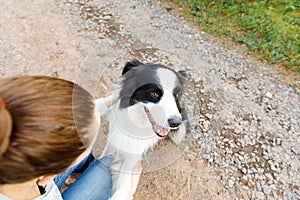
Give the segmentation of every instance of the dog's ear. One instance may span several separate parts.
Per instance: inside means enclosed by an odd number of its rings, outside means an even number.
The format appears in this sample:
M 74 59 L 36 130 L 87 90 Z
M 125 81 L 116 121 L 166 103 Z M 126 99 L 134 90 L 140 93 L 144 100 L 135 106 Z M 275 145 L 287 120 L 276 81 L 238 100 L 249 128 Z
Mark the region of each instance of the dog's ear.
M 187 78 L 187 74 L 186 71 L 182 70 L 178 71 L 177 73 L 179 77 L 182 81 L 184 84 Z
M 186 78 L 187 78 L 187 74 L 185 70 L 181 70 L 177 72 L 177 73 Z
M 187 78 L 186 71 L 184 70 L 180 70 L 176 73 L 178 73 L 178 75 L 184 78 Z
M 135 59 L 132 60 L 126 63 L 123 69 L 122 74 L 123 75 L 131 69 L 138 66 L 143 65 L 145 64 Z

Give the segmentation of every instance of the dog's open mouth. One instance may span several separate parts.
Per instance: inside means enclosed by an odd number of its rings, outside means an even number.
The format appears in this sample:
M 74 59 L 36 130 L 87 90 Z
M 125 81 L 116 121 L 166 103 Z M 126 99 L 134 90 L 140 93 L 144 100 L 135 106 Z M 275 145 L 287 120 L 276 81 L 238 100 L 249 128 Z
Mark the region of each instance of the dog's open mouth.
M 171 129 L 167 128 L 161 126 L 156 123 L 151 114 L 149 110 L 145 107 L 144 108 L 146 113 L 149 120 L 152 125 L 153 129 L 155 132 L 159 137 L 163 137 L 167 136 L 170 130 Z

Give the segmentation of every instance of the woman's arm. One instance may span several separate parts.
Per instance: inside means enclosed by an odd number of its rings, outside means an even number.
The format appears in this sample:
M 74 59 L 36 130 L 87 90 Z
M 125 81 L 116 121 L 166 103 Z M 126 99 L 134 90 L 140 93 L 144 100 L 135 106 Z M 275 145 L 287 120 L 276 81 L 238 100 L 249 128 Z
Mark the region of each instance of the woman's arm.
M 114 104 L 117 100 L 119 96 L 119 90 L 116 91 L 110 95 L 106 97 L 102 98 L 95 99 L 95 103 L 101 116 L 105 115 L 109 111 L 109 107 Z

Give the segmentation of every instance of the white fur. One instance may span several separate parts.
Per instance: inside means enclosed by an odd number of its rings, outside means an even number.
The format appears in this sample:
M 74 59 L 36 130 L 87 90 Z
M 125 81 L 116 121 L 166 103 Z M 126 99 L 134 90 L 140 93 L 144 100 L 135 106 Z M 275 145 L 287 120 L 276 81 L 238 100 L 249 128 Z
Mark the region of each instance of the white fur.
M 108 117 L 109 123 L 109 131 L 108 140 L 103 155 L 114 155 L 114 160 L 111 165 L 113 188 L 114 193 L 111 200 L 125 200 L 132 199 L 133 194 L 130 193 L 131 183 L 133 173 L 140 173 L 139 171 L 133 172 L 133 170 L 137 163 L 142 159 L 142 155 L 150 148 L 152 147 L 162 138 L 157 136 L 153 129 L 152 125 L 149 121 L 144 109 L 145 106 L 150 112 L 156 122 L 160 125 L 167 128 L 169 127 L 168 123 L 168 119 L 175 116 L 181 119 L 181 114 L 180 114 L 173 96 L 173 92 L 176 82 L 176 76 L 171 70 L 161 68 L 157 70 L 157 74 L 164 91 L 163 95 L 159 102 L 155 103 L 138 103 L 132 106 L 123 109 L 119 109 L 120 99 L 116 104 L 112 106 L 111 111 Z M 174 134 L 170 135 L 171 139 L 177 144 L 181 142 L 185 135 L 185 127 L 182 123 L 178 130 L 178 134 Z
M 180 114 L 175 101 L 174 102 L 173 90 L 175 86 L 176 82 L 176 75 L 171 71 L 167 69 L 163 68 L 159 68 L 157 71 L 157 74 L 163 87 L 164 92 L 163 96 L 159 102 L 157 103 L 149 103 L 146 106 L 150 111 L 155 121 L 159 123 L 159 125 L 166 127 L 169 127 L 168 123 L 168 119 L 172 117 L 174 117 L 181 118 L 181 114 Z
M 131 178 L 135 165 L 142 159 L 142 155 L 150 148 L 154 146 L 161 138 L 153 134 L 152 126 L 148 120 L 142 104 L 137 104 L 126 109 L 119 109 L 119 102 L 113 106 L 109 115 L 109 132 L 108 139 L 103 155 L 113 155 L 115 158 L 111 165 L 111 169 L 113 185 L 113 191 L 115 192 L 111 200 L 128 200 L 133 194 L 129 193 L 131 185 Z
M 182 142 L 185 136 L 187 131 L 186 129 L 186 125 L 187 121 L 184 121 L 179 127 L 178 131 L 169 133 L 169 135 L 168 135 L 175 144 L 178 145 Z
M 109 128 L 108 143 L 109 147 L 113 146 L 114 151 L 135 155 L 140 155 L 140 156 L 157 143 L 160 138 L 153 133 L 152 126 L 148 120 L 146 115 L 144 111 L 143 104 L 139 103 L 126 109 L 119 109 L 119 100 L 117 104 L 113 105 L 111 109 L 108 120 L 109 120 Z

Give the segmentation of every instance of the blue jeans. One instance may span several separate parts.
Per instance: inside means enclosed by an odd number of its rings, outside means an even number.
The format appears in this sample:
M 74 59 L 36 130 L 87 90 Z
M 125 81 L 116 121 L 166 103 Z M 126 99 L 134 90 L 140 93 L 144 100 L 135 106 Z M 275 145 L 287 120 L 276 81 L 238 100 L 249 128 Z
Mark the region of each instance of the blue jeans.
M 111 189 L 112 185 L 111 180 L 111 176 L 109 167 L 112 160 L 112 157 L 107 156 L 102 158 L 98 160 L 94 160 L 92 153 L 81 162 L 55 177 L 54 181 L 59 189 L 60 189 L 68 177 L 72 174 L 76 174 L 81 173 L 78 179 L 69 187 L 62 193 L 63 200 L 108 200 L 111 196 Z

